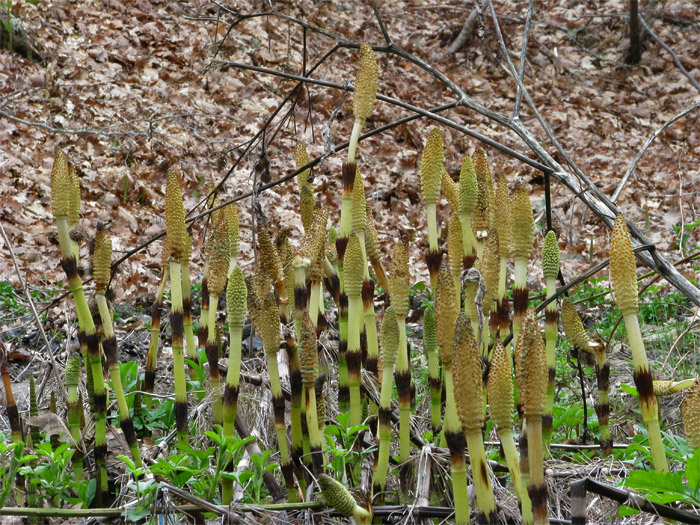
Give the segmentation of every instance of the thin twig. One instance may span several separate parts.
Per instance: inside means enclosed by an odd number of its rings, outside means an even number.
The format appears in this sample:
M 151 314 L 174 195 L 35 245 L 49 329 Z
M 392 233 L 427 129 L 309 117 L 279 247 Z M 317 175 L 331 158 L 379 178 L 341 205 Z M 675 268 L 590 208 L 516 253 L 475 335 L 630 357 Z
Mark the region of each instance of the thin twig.
M 617 187 L 610 198 L 611 202 L 615 202 L 619 196 L 629 178 L 635 171 L 637 165 L 646 151 L 655 139 L 667 128 L 679 120 L 700 107 L 700 102 L 695 104 L 683 110 L 683 111 L 667 121 L 652 134 L 636 155 L 620 181 Z
M 481 134 L 467 127 L 432 112 L 398 99 L 377 93 L 376 99 L 403 108 L 440 123 L 474 138 L 506 154 L 543 172 L 552 172 L 552 169 Z M 214 64 L 245 69 L 288 79 L 306 82 L 339 90 L 354 91 L 354 86 L 346 85 L 319 79 L 310 78 L 238 62 L 221 60 L 213 60 Z
M 700 83 L 687 71 L 674 51 L 664 42 L 660 38 L 651 28 L 644 19 L 644 17 L 639 17 L 640 22 L 649 33 L 672 57 L 675 64 L 695 88 L 700 92 Z
M 389 35 L 377 8 L 375 0 L 371 0 L 371 4 L 377 21 L 379 26 L 387 45 L 391 45 L 393 44 L 392 40 Z
M 262 135 L 273 120 L 286 104 L 298 91 L 305 83 L 299 82 L 287 95 L 268 118 L 255 135 L 249 142 L 245 150 L 241 153 L 228 171 L 217 184 L 211 192 L 203 198 L 191 209 L 187 211 L 187 216 L 191 215 L 193 212 L 209 199 L 211 195 L 219 191 L 220 189 L 238 166 L 247 156 Z M 338 44 L 332 48 L 319 59 L 305 75 L 311 74 L 339 49 Z
M 328 155 L 324 154 L 311 160 L 310 162 L 286 175 L 268 183 L 260 186 L 257 191 L 259 193 L 289 180 L 307 169 L 312 168 L 324 160 Z M 416 114 L 412 114 L 365 133 L 360 136 L 359 141 L 361 141 L 407 122 L 420 118 L 422 115 Z M 131 250 L 126 251 L 121 257 L 113 262 L 112 267 L 113 271 L 122 263 L 132 256 L 145 248 L 165 235 L 165 231 L 162 231 Z M 188 218 L 186 222 L 191 223 L 199 219 L 207 216 L 213 212 L 228 205 L 245 199 L 253 195 L 253 191 L 248 191 L 224 202 L 215 207 L 206 210 L 197 215 Z M 436 113 L 459 106 L 459 102 L 452 102 L 431 109 L 431 113 Z M 333 148 L 332 155 L 347 148 L 350 142 L 346 142 Z M 67 291 L 63 297 L 69 293 Z
M 6 244 L 12 260 L 19 283 L 22 288 L 42 337 L 46 346 L 57 385 L 64 397 L 67 398 L 67 392 L 63 381 L 59 374 L 58 367 L 56 362 L 49 342 L 31 296 L 23 278 L 11 243 L 5 231 L 1 221 L 0 222 L 0 232 Z M 43 392 L 43 388 L 39 393 L 39 400 Z
M 529 0 L 528 9 L 526 17 L 525 26 L 523 33 L 523 40 L 518 75 L 519 80 L 520 78 L 520 83 L 517 88 L 515 105 L 513 115 L 514 119 L 519 117 L 520 108 L 522 96 L 522 90 L 520 86 L 523 82 L 524 78 L 524 71 L 526 62 L 527 54 L 528 39 L 530 31 L 532 16 L 534 9 L 534 0 Z M 552 226 L 548 222 L 548 228 Z

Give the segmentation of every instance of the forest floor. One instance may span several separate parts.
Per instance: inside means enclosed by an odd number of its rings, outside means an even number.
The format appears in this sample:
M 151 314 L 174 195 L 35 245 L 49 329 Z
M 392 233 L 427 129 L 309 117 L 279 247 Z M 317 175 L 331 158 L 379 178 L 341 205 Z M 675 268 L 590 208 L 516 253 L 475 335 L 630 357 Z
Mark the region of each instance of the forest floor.
M 18 261 L 15 265 L 6 242 L 0 237 L 0 284 L 11 283 L 1 294 L 0 331 L 18 365 L 46 359 L 35 354 L 41 346 L 16 275 L 17 266 L 52 331 L 64 330 L 69 301 L 54 301 L 65 289 L 51 206 L 50 175 L 55 147 L 63 148 L 82 182 L 82 227 L 90 240 L 99 221 L 109 224 L 117 257 L 164 231 L 164 187 L 169 168 L 181 174 L 186 208 L 198 213 L 209 186 L 225 178 L 219 200 L 235 197 L 294 171 L 294 145 L 303 141 L 312 159 L 348 139 L 352 125 L 351 94 L 312 84 L 302 89 L 291 114 L 287 104 L 245 158 L 231 171 L 235 161 L 295 84 L 293 80 L 211 63 L 213 59 L 228 60 L 300 75 L 333 47 L 335 40 L 274 15 L 245 18 L 229 31 L 234 9 L 245 15 L 266 11 L 268 1 L 207 2 L 44 0 L 12 3 L 12 21 L 26 30 L 42 55 L 38 62 L 0 49 L 0 220 Z M 640 65 L 631 67 L 623 63 L 629 40 L 628 14 L 617 1 L 579 2 L 552 0 L 535 2 L 523 82 L 562 147 L 602 192 L 610 197 L 640 148 L 664 123 L 700 99 L 700 94 L 656 40 L 647 35 Z M 663 256 L 674 262 L 691 254 L 700 244 L 700 111 L 694 111 L 662 132 L 644 155 L 616 201 L 628 219 L 638 224 Z M 377 3 L 388 32 L 396 44 L 435 67 L 481 105 L 510 117 L 514 109 L 516 88 L 501 55 L 492 20 L 487 12 L 482 30 L 454 55 L 447 51 L 472 9 L 471 2 L 385 1 Z M 363 141 L 357 155 L 386 255 L 404 230 L 413 240 L 414 282 L 428 278 L 421 256 L 427 243 L 424 207 L 420 192 L 418 165 L 431 122 L 420 118 Z M 563 275 L 569 280 L 608 256 L 610 231 L 564 185 L 552 181 L 554 223 L 559 232 Z M 154 242 L 121 264 L 112 284 L 123 319 L 119 332 L 134 341 L 128 351 L 134 358 L 142 356 L 146 342 L 141 335 L 160 275 L 160 242 Z M 369 2 L 292 0 L 272 3 L 278 11 L 352 42 L 385 43 Z M 644 15 L 658 37 L 673 50 L 691 77 L 700 82 L 700 5 L 690 0 L 669 0 Z M 432 76 L 394 54 L 378 53 L 379 92 L 427 109 L 449 102 L 455 97 Z M 289 227 L 294 244 L 302 238 L 296 184 L 291 180 L 258 194 L 261 207 L 276 228 Z M 541 173 L 494 149 L 485 147 L 494 174 L 505 173 L 513 187 L 518 179 L 527 183 L 539 224 L 544 216 L 544 179 Z M 338 224 L 343 151 L 327 157 L 314 171 L 318 200 L 331 209 L 331 223 Z M 498 1 L 494 2 L 510 57 L 518 68 L 528 2 Z M 446 110 L 443 115 L 534 159 L 518 137 L 495 122 L 464 108 Z M 340 47 L 311 76 L 334 83 L 355 82 L 357 50 Z M 481 143 L 442 125 L 447 172 L 456 180 L 463 156 L 472 154 Z M 254 265 L 250 226 L 251 199 L 238 202 L 241 230 L 241 264 L 247 273 Z M 366 129 L 370 130 L 410 114 L 403 109 L 378 101 Z M 558 162 L 566 164 L 539 126 L 533 112 L 524 102 L 519 117 Z M 207 221 L 193 224 L 195 283 L 201 278 Z M 528 278 L 532 290 L 540 290 L 539 238 Z M 590 301 L 589 319 L 600 320 L 611 301 Z M 682 300 L 677 317 L 688 322 L 698 310 Z M 696 349 L 673 344 L 671 362 Z M 656 369 L 668 356 L 669 342 L 654 357 Z M 673 293 L 662 280 L 651 291 L 656 295 Z M 605 273 L 586 290 L 606 290 Z M 699 278 L 693 264 L 678 267 L 688 277 Z M 444 226 L 449 208 L 443 201 L 438 210 Z M 90 246 L 85 242 L 81 260 L 87 260 Z M 25 306 L 16 310 L 6 294 Z M 664 330 L 661 321 L 647 332 Z

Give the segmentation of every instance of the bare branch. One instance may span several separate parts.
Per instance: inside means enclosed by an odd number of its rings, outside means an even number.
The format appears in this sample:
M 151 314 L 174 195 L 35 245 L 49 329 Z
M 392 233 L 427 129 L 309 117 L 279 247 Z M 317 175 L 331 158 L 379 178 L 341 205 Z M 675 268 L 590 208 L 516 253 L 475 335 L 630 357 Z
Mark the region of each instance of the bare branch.
M 518 75 L 520 82 L 517 88 L 515 106 L 513 114 L 513 118 L 518 118 L 519 116 L 522 94 L 521 84 L 523 83 L 524 77 L 524 72 L 527 56 L 527 52 L 528 40 L 530 32 L 532 16 L 534 11 L 534 0 L 529 0 L 528 9 L 526 17 L 525 26 L 523 33 L 523 41 L 522 45 Z
M 611 202 L 615 202 L 619 196 L 629 178 L 634 172 L 639 161 L 651 144 L 663 131 L 674 123 L 700 107 L 700 102 L 699 102 L 687 108 L 666 122 L 653 133 L 636 155 L 620 181 L 617 187 L 611 197 Z
M 64 397 L 67 398 L 67 392 L 63 380 L 60 376 L 58 367 L 56 362 L 49 342 L 43 327 L 43 324 L 39 316 L 32 298 L 22 276 L 13 248 L 1 222 L 0 223 L 0 232 L 6 244 L 12 260 L 19 283 L 29 304 L 33 316 L 43 340 L 50 358 L 51 367 L 58 385 Z M 39 392 L 39 400 L 43 392 L 43 386 Z
M 543 172 L 552 172 L 552 169 L 531 159 L 525 155 L 517 152 L 473 130 L 446 118 L 419 107 L 385 95 L 377 94 L 377 99 L 411 111 L 468 135 L 482 142 Z M 309 83 L 340 90 L 354 91 L 354 86 L 340 84 L 324 80 L 310 78 L 252 65 L 237 62 L 218 60 L 212 62 L 216 64 L 250 70 L 280 77 Z M 461 106 L 463 101 L 459 101 Z
M 649 33 L 672 57 L 675 64 L 679 68 L 683 75 L 687 77 L 691 84 L 700 92 L 700 85 L 697 81 L 686 69 L 682 64 L 679 59 L 675 52 L 665 43 L 658 36 L 651 28 L 644 19 L 644 17 L 639 17 L 640 22 Z

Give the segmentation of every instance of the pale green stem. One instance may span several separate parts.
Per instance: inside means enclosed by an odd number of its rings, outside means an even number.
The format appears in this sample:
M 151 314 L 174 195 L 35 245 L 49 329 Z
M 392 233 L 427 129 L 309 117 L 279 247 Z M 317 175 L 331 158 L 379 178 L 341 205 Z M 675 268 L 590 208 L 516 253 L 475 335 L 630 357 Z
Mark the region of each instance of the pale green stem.
M 183 343 L 182 338 L 184 334 L 177 334 L 173 333 L 173 342 L 172 346 L 173 356 L 173 367 L 175 398 L 175 402 L 185 406 L 187 405 L 187 390 L 185 372 L 185 363 Z M 183 313 L 181 286 L 182 281 L 181 264 L 179 261 L 170 260 L 170 267 L 171 295 L 173 314 L 179 313 Z M 188 428 L 179 428 L 178 435 L 178 446 L 183 453 L 188 444 Z
M 643 421 L 647 431 L 654 469 L 660 472 L 668 472 L 669 468 L 661 435 L 658 417 L 658 403 L 653 391 L 648 399 L 643 399 L 640 395 L 640 406 Z M 627 331 L 636 375 L 650 373 L 650 369 L 636 311 L 624 315 L 625 326 Z
M 474 434 L 466 434 L 467 443 L 472 471 L 472 476 L 476 493 L 477 504 L 485 516 L 486 520 L 490 522 L 490 517 L 495 515 L 496 509 L 493 492 L 486 462 L 486 456 L 481 431 Z M 480 474 L 486 472 L 486 477 Z
M 351 354 L 361 354 L 360 337 L 363 321 L 363 307 L 361 297 L 352 296 L 348 298 L 348 343 L 347 350 L 349 362 Z M 348 368 L 348 382 L 350 397 L 350 424 L 353 426 L 362 424 L 362 414 L 360 390 L 360 377 L 361 371 Z
M 214 424 L 222 424 L 222 400 L 220 379 L 211 375 L 211 362 L 210 365 L 210 387 L 212 394 L 212 402 L 213 420 Z M 208 338 L 207 345 L 213 344 L 216 345 L 216 320 L 217 312 L 218 294 L 209 294 L 208 328 Z
M 468 525 L 470 522 L 470 514 L 467 481 L 466 463 L 463 453 L 461 458 L 452 457 L 452 474 L 453 496 L 455 508 L 455 525 Z M 444 433 L 455 433 L 463 431 L 460 426 L 456 407 L 451 367 L 445 367 L 444 373 L 444 377 L 446 393 L 446 401 Z
M 347 159 L 348 163 L 354 163 L 355 159 L 357 146 L 359 139 L 364 123 L 359 121 L 355 121 L 352 130 L 349 144 L 348 149 L 348 155 Z
M 410 453 L 410 399 L 407 404 L 406 399 L 401 399 L 401 394 L 399 391 L 399 413 L 400 417 L 399 424 L 399 431 L 400 447 L 399 462 L 409 461 Z M 405 319 L 398 315 L 399 340 L 398 353 L 396 367 L 397 374 L 404 374 L 409 371 L 408 352 L 407 340 L 405 323 Z

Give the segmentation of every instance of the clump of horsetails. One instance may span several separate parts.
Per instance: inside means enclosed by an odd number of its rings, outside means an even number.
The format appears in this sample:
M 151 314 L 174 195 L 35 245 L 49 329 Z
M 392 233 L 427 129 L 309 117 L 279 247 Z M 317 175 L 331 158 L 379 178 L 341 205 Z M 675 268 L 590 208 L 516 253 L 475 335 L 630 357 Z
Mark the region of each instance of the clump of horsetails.
M 616 218 L 611 238 L 610 255 L 610 277 L 616 302 L 622 313 L 629 340 L 634 366 L 633 380 L 638 391 L 642 418 L 647 431 L 654 469 L 660 472 L 668 472 L 668 465 L 660 431 L 657 400 L 654 393 L 652 376 L 638 320 L 638 296 L 635 257 L 625 218 L 621 213 Z
M 186 228 L 183 194 L 177 174 L 169 172 L 165 192 L 166 235 L 162 245 L 160 282 L 155 286 L 150 341 L 142 385 L 146 410 L 152 409 L 164 297 L 169 282 L 176 447 L 185 458 L 199 436 L 190 435 L 188 398 L 184 352 L 193 362 L 204 353 L 208 362 L 213 420 L 227 437 L 236 435 L 236 419 L 247 415 L 239 395 L 244 356 L 256 351 L 255 344 L 244 352 L 244 330 L 248 316 L 266 359 L 254 363 L 266 367 L 275 429 L 274 443 L 290 509 L 319 487 L 327 504 L 361 524 L 372 521 L 372 507 L 362 508 L 340 480 L 349 486 L 361 478 L 366 500 L 377 506 L 395 497 L 397 462 L 404 500 L 412 500 L 405 473 L 412 467 L 411 441 L 420 440 L 420 425 L 430 425 L 434 441 L 449 450 L 454 523 L 467 525 L 471 521 L 467 451 L 475 497 L 475 521 L 497 523 L 497 509 L 483 433 L 489 413 L 499 438 L 525 524 L 547 524 L 547 488 L 544 478 L 544 451 L 552 436 L 557 334 L 557 301 L 546 308 L 544 341 L 533 308 L 528 309 L 528 265 L 534 243 L 534 212 L 524 183 L 517 184 L 511 201 L 506 175 L 492 171 L 484 149 L 462 159 L 458 185 L 449 175 L 442 135 L 437 127 L 430 130 L 421 157 L 419 181 L 426 211 L 427 249 L 425 259 L 435 304 L 427 305 L 421 316 L 410 284 L 421 272 L 413 265 L 408 234 L 377 231 L 357 159 L 359 136 L 373 110 L 378 86 L 378 67 L 371 47 L 363 43 L 353 102 L 354 119 L 347 159 L 343 164 L 339 223 L 332 227 L 331 207 L 316 198 L 312 170 L 302 170 L 296 178 L 302 239 L 295 239 L 292 227 L 274 227 L 256 207 L 257 268 L 238 265 L 242 231 L 247 232 L 233 204 L 218 210 L 215 196 L 208 201 L 210 214 L 205 251 L 203 280 L 201 304 L 193 305 L 189 271 L 195 245 Z M 119 356 L 107 291 L 111 276 L 111 239 L 105 227 L 97 227 L 93 264 L 97 324 L 93 319 L 78 271 L 79 246 L 70 230 L 79 224 L 80 182 L 61 151 L 57 151 L 52 174 L 53 210 L 58 226 L 62 263 L 76 307 L 81 353 L 85 361 L 94 425 L 81 426 L 80 353 L 72 353 L 66 365 L 67 427 L 76 450 L 71 460 L 76 481 L 87 478 L 94 458 L 98 506 L 107 501 L 106 390 L 102 359 L 111 379 L 121 428 L 135 466 L 146 471 L 120 375 Z M 629 334 L 637 385 L 655 469 L 668 470 L 660 434 L 656 397 L 686 390 L 682 410 L 686 435 L 691 446 L 700 448 L 700 385 L 692 381 L 653 381 L 639 330 L 634 254 L 623 217 L 616 220 L 611 247 L 611 282 Z M 604 455 L 611 454 L 608 390 L 610 368 L 603 345 L 590 340 L 571 300 L 563 297 L 561 319 L 567 337 L 578 351 L 592 352 L 596 360 L 600 444 Z M 326 447 L 326 440 L 340 440 L 341 431 L 323 432 L 335 422 L 336 409 L 349 413 L 348 428 L 359 429 L 352 458 L 377 449 L 374 468 L 358 478 L 360 462 L 343 458 L 343 468 L 338 468 L 337 448 Z M 555 294 L 559 267 L 559 244 L 552 230 L 543 240 L 542 267 L 548 298 Z M 224 385 L 219 375 L 220 345 L 217 340 L 217 304 L 225 290 L 229 354 Z M 2 373 L 13 440 L 22 442 L 22 429 L 12 395 L 8 365 L 3 352 Z M 228 458 L 222 468 L 220 503 L 235 504 L 235 464 Z M 412 374 L 408 335 L 421 333 L 425 361 L 428 375 Z M 508 294 L 510 248 L 513 252 L 513 356 L 502 343 L 512 330 Z M 411 414 L 411 381 L 418 383 L 426 413 Z M 514 437 L 515 385 L 518 390 L 522 430 L 519 455 Z M 296 170 L 311 162 L 304 145 L 298 143 L 294 152 Z M 393 244 L 390 272 L 384 271 L 384 244 Z M 440 245 L 439 220 L 447 230 L 446 261 Z M 195 345 L 191 313 L 202 312 Z M 82 454 L 94 427 L 94 452 Z M 377 293 L 370 267 L 385 297 Z M 392 404 L 395 385 L 398 403 Z

